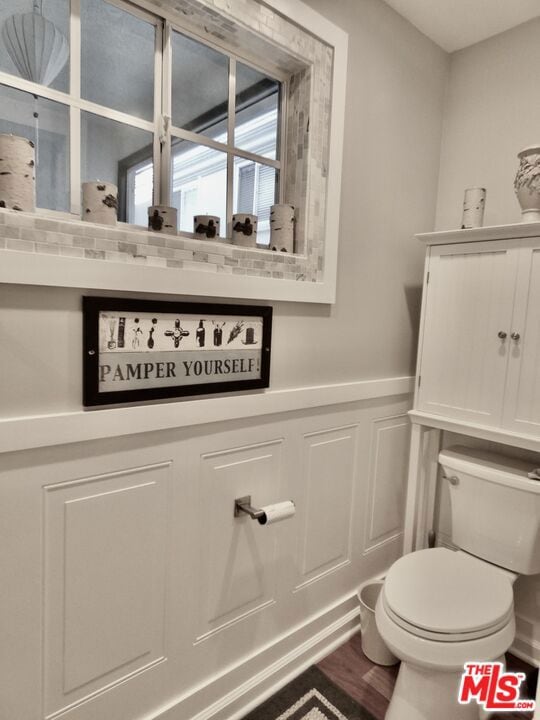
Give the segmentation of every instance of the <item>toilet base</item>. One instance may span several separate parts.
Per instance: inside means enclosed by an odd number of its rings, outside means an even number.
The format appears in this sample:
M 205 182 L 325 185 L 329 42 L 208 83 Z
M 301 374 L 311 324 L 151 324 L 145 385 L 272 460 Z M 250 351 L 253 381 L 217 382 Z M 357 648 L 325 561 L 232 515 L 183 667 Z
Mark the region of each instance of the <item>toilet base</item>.
M 462 672 L 446 672 L 436 671 L 402 662 L 390 704 L 384 720 L 453 720 L 480 720 L 479 706 L 475 703 L 460 705 L 457 701 Z

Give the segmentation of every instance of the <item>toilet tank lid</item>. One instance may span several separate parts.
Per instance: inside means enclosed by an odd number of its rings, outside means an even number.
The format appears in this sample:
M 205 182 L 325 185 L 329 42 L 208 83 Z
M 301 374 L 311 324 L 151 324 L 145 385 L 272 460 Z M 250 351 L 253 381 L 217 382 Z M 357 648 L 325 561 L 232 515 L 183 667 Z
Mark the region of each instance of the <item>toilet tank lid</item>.
M 457 445 L 440 452 L 439 457 L 439 464 L 451 471 L 461 472 L 492 482 L 509 486 L 522 491 L 536 494 L 540 494 L 540 480 L 530 479 L 527 475 L 536 467 L 534 462 L 529 462 L 489 451 Z

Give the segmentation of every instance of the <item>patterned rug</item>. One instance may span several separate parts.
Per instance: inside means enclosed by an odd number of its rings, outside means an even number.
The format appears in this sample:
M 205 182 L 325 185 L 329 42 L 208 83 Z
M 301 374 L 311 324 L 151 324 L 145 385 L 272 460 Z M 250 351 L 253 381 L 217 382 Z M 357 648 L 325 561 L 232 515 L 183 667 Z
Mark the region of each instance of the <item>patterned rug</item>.
M 298 677 L 288 684 L 246 716 L 243 720 L 375 720 L 372 714 L 363 708 L 342 690 L 335 686 L 317 667 L 312 666 Z

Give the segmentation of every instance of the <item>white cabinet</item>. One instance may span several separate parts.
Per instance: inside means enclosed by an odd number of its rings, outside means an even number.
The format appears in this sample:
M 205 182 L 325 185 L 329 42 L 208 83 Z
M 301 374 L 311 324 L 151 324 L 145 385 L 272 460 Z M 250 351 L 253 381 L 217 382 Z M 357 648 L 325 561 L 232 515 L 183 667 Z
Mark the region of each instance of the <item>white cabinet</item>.
M 502 239 L 433 245 L 429 249 L 425 284 L 415 409 L 421 412 L 482 426 L 499 428 L 528 435 L 540 435 L 540 238 L 506 237 Z

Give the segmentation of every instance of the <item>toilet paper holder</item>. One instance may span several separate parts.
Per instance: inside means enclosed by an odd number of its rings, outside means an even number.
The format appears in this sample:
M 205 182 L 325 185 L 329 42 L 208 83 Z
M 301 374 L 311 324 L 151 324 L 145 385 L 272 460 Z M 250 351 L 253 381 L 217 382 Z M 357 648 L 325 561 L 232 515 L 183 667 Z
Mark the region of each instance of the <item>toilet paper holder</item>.
M 294 502 L 290 500 L 264 506 L 261 508 L 256 508 L 251 505 L 251 496 L 249 495 L 235 499 L 234 506 L 234 517 L 239 517 L 243 514 L 247 514 L 253 519 L 257 520 L 260 525 L 272 524 L 290 518 L 295 514 L 296 510 Z
M 251 496 L 248 495 L 234 500 L 234 517 L 239 517 L 243 513 L 247 514 L 253 519 L 260 521 L 266 516 L 264 510 L 255 508 L 251 505 Z

